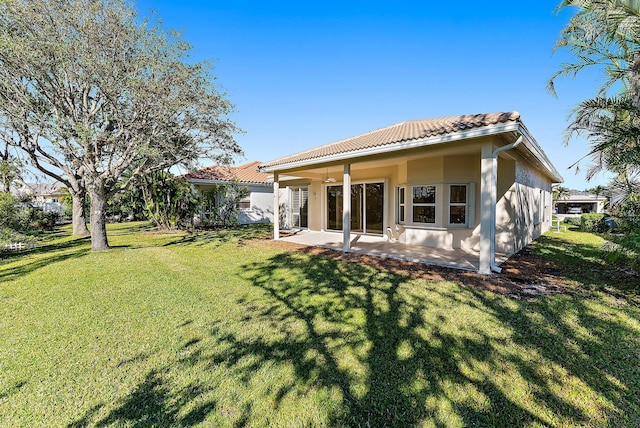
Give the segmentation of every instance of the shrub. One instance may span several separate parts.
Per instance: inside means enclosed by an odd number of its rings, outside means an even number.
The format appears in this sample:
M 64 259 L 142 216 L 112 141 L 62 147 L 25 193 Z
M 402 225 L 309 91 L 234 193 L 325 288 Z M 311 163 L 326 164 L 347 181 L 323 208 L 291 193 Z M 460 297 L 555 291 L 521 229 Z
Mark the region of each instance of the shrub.
M 601 257 L 604 260 L 608 263 L 623 266 L 628 265 L 635 269 L 640 268 L 640 262 L 638 258 L 639 254 L 632 249 L 618 243 L 607 241 L 600 247 Z
M 580 218 L 580 229 L 581 231 L 597 233 L 606 231 L 607 227 L 605 223 L 605 214 L 592 213 L 583 214 Z
M 566 218 L 562 221 L 565 223 L 573 226 L 580 227 L 581 225 L 581 218 L 579 217 L 564 217 Z
M 241 200 L 250 194 L 248 188 L 235 181 L 233 181 L 223 184 L 219 184 L 214 186 L 203 194 L 201 200 L 201 211 L 206 213 L 202 221 L 203 226 L 231 227 L 238 224 L 238 216 L 240 212 L 239 204 Z
M 0 245 L 9 244 L 20 242 L 26 242 L 32 239 L 32 237 L 23 234 L 11 229 L 4 227 L 0 227 Z

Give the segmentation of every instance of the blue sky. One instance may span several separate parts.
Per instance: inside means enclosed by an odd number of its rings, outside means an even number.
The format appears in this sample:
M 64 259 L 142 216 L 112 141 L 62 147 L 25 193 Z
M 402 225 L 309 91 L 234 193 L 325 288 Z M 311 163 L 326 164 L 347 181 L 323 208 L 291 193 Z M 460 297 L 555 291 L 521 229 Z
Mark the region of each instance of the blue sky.
M 540 0 L 533 2 L 493 1 L 430 2 L 426 1 L 321 1 L 317 2 L 259 1 L 137 0 L 136 6 L 141 15 L 148 15 L 151 8 L 160 15 L 165 26 L 179 30 L 194 47 L 194 60 L 212 59 L 218 86 L 237 107 L 231 118 L 247 133 L 237 137 L 248 159 L 265 161 L 410 119 L 518 110 L 524 122 L 564 177 L 566 187 L 580 189 L 606 183 L 608 177 L 600 175 L 587 184 L 583 173 L 576 174 L 566 168 L 588 151 L 585 141 L 573 140 L 565 148 L 562 137 L 570 111 L 580 100 L 593 96 L 601 79 L 597 73 L 590 73 L 575 79 L 562 79 L 557 83 L 558 99 L 545 90 L 547 81 L 566 57 L 562 51 L 552 55 L 552 49 L 560 31 L 570 17 L 569 10 L 557 15 L 553 12 L 559 0 Z

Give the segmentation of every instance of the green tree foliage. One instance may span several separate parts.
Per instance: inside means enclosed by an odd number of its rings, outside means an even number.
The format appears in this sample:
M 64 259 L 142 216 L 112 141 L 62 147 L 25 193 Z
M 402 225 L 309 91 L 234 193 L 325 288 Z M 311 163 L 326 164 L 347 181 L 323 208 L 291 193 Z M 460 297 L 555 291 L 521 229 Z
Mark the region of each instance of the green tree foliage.
M 158 227 L 167 230 L 173 230 L 186 227 L 193 227 L 193 219 L 198 209 L 199 203 L 197 196 L 191 189 L 190 185 L 183 177 L 176 177 L 171 173 L 163 171 L 157 171 L 142 178 L 139 188 L 144 199 L 144 214 Z
M 587 171 L 587 180 L 604 170 L 617 174 L 617 182 L 628 182 L 628 178 L 640 172 L 640 0 L 562 0 L 557 10 L 575 7 L 577 11 L 560 34 L 555 49 L 564 49 L 573 55 L 574 61 L 562 65 L 549 81 L 549 90 L 555 94 L 555 80 L 561 76 L 574 77 L 586 69 L 595 67 L 602 71 L 606 78 L 603 84 L 598 88 L 597 95 L 578 104 L 574 110 L 567 130 L 565 143 L 574 136 L 583 136 L 590 141 L 591 147 L 587 155 L 573 165 L 578 168 L 581 161 L 587 157 L 591 162 Z M 634 198 L 623 198 L 621 204 L 630 203 Z M 629 210 L 636 210 L 631 206 Z
M 147 217 L 144 211 L 145 207 L 145 202 L 141 187 L 137 185 L 132 185 L 122 191 L 115 194 L 108 200 L 107 213 L 110 221 L 125 221 L 146 219 Z
M 19 175 L 20 169 L 19 165 L 11 160 L 0 159 L 0 183 L 3 192 L 10 192 L 11 186 Z
M 232 136 L 237 127 L 226 117 L 233 107 L 214 86 L 209 64 L 189 59 L 191 48 L 178 33 L 139 19 L 127 0 L 1 0 L 0 5 L 0 114 L 15 144 L 25 151 L 36 168 L 66 185 L 74 198 L 74 220 L 81 216 L 85 191 L 89 195 L 92 249 L 101 250 L 109 248 L 105 226 L 108 198 L 128 185 L 128 180 L 122 180 L 125 173 L 134 181 L 155 171 L 166 170 L 177 164 L 192 164 L 206 156 L 222 163 L 241 151 Z
M 0 130 L 0 138 L 3 142 L 5 148 L 0 153 L 0 191 L 6 192 L 10 192 L 12 184 L 21 178 L 22 166 L 23 168 L 22 162 L 17 157 L 13 156 L 10 150 L 9 141 L 5 138 L 3 133 Z
M 604 95 L 618 84 L 623 84 L 623 91 L 633 94 L 634 100 L 638 105 L 640 93 L 640 47 L 639 43 L 640 27 L 640 1 L 634 0 L 563 0 L 557 7 L 557 12 L 569 8 L 577 8 L 576 12 L 562 31 L 554 49 L 566 49 L 575 58 L 575 62 L 563 63 L 558 71 L 553 75 L 548 84 L 548 89 L 555 94 L 555 83 L 557 78 L 563 76 L 575 77 L 585 69 L 598 68 L 605 72 L 606 79 L 599 89 L 600 95 Z
M 8 192 L 0 192 L 0 228 L 15 229 L 18 223 L 17 218 L 18 220 L 18 201 Z
M 590 179 L 600 172 L 605 170 L 620 174 L 630 171 L 637 171 L 640 167 L 640 110 L 628 95 L 623 94 L 619 97 L 605 98 L 600 97 L 584 101 L 579 104 L 574 113 L 573 120 L 566 131 L 571 135 L 581 135 L 587 138 L 591 143 L 591 148 L 588 154 L 592 162 L 587 172 L 587 178 Z
M 597 197 L 606 193 L 607 189 L 607 187 L 600 185 L 598 185 L 592 188 L 586 190 L 590 193 Z
M 23 241 L 29 239 L 29 234 L 45 229 L 49 229 L 55 226 L 60 217 L 57 212 L 45 212 L 40 208 L 31 206 L 28 200 L 21 200 L 16 198 L 8 192 L 0 192 L 0 242 L 7 243 L 18 241 Z
M 552 197 L 554 204 L 561 200 L 567 200 L 570 194 L 570 190 L 568 188 L 561 186 L 554 186 L 552 189 Z
M 613 198 L 614 197 L 615 202 L 611 207 L 611 213 L 621 221 L 621 225 L 624 229 L 635 230 L 636 234 L 640 229 L 640 172 L 633 175 L 620 174 L 609 184 Z
M 247 187 L 235 181 L 216 185 L 202 194 L 201 211 L 205 214 L 202 221 L 205 226 L 230 227 L 238 224 L 238 216 L 240 213 L 240 201 L 249 195 L 249 191 Z
M 580 230 L 582 231 L 595 233 L 602 232 L 606 231 L 607 229 L 605 222 L 606 215 L 602 214 L 594 213 L 586 213 L 580 216 Z

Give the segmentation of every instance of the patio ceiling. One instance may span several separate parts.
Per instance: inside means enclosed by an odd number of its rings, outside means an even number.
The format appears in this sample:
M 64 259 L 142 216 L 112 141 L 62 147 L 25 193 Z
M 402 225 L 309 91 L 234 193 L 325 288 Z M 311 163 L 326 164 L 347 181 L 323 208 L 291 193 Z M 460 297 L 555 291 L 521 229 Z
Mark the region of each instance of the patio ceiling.
M 304 178 L 317 181 L 321 181 L 328 176 L 341 181 L 345 163 L 351 163 L 351 173 L 364 170 L 377 169 L 397 166 L 399 162 L 422 159 L 426 161 L 431 158 L 449 155 L 479 154 L 481 149 L 479 145 L 467 141 L 455 144 L 451 144 L 445 147 L 435 147 L 426 152 L 424 149 L 410 150 L 399 152 L 391 156 L 385 156 L 371 157 L 340 162 L 319 163 L 310 167 L 299 167 L 280 172 L 282 181 L 287 176 L 294 178 Z

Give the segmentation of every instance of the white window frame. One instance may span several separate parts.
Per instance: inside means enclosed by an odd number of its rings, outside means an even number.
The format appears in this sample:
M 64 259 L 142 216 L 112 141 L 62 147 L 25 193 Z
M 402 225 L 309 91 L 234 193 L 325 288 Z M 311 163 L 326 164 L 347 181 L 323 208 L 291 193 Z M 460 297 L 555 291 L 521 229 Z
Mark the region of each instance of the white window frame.
M 438 213 L 438 186 L 434 184 L 418 184 L 409 186 L 410 190 L 410 217 L 412 225 L 425 226 L 431 226 L 429 227 L 437 226 L 439 218 Z M 418 222 L 414 220 L 414 207 L 433 207 L 434 211 L 434 222 Z M 434 202 L 417 202 L 419 203 L 414 202 L 414 189 L 422 187 L 433 188 L 434 194 Z M 405 214 L 405 220 L 406 218 L 406 212 Z
M 252 203 L 251 194 L 249 194 L 249 195 L 245 197 L 240 199 L 238 202 L 238 209 L 245 212 L 248 211 L 252 210 Z M 248 207 L 243 207 L 242 204 L 248 202 Z
M 407 202 L 407 185 L 401 186 L 396 186 L 396 207 L 395 224 L 407 224 L 407 208 L 409 204 Z
M 446 185 L 446 220 L 447 228 L 466 228 L 470 227 L 469 225 L 474 223 L 469 220 L 474 218 L 471 215 L 471 198 L 473 193 L 472 188 L 473 186 L 469 183 L 451 183 Z M 451 215 L 451 207 L 459 207 L 461 206 L 465 207 L 465 223 L 450 223 Z M 455 186 L 461 186 L 465 187 L 465 202 L 451 202 L 451 189 Z
M 303 206 L 304 195 L 306 195 L 307 205 L 309 202 L 309 186 L 294 186 L 292 187 L 288 187 L 289 191 L 289 197 L 290 203 L 287 212 L 289 219 L 290 227 L 300 229 L 308 229 L 308 210 L 307 213 L 307 227 L 298 226 L 294 225 L 294 219 L 297 214 L 298 218 L 298 223 L 300 223 L 301 210 Z M 298 201 L 297 213 L 295 212 L 295 208 L 294 203 L 296 198 L 295 194 L 297 194 Z
M 475 225 L 475 206 L 476 202 L 475 183 L 471 182 L 455 182 L 453 183 L 412 183 L 402 184 L 395 187 L 395 216 L 396 224 L 403 224 L 409 227 L 443 230 L 446 229 L 456 229 L 473 228 Z M 431 223 L 413 222 L 413 216 L 414 206 L 433 206 L 435 210 L 435 222 Z M 413 203 L 414 187 L 433 187 L 435 190 L 435 203 Z M 451 206 L 465 206 L 465 223 L 449 223 Z M 466 186 L 466 201 L 458 203 L 451 203 L 451 186 Z M 400 212 L 404 205 L 405 214 L 405 222 L 400 222 Z M 405 204 L 401 203 L 400 193 L 404 188 L 405 196 Z

